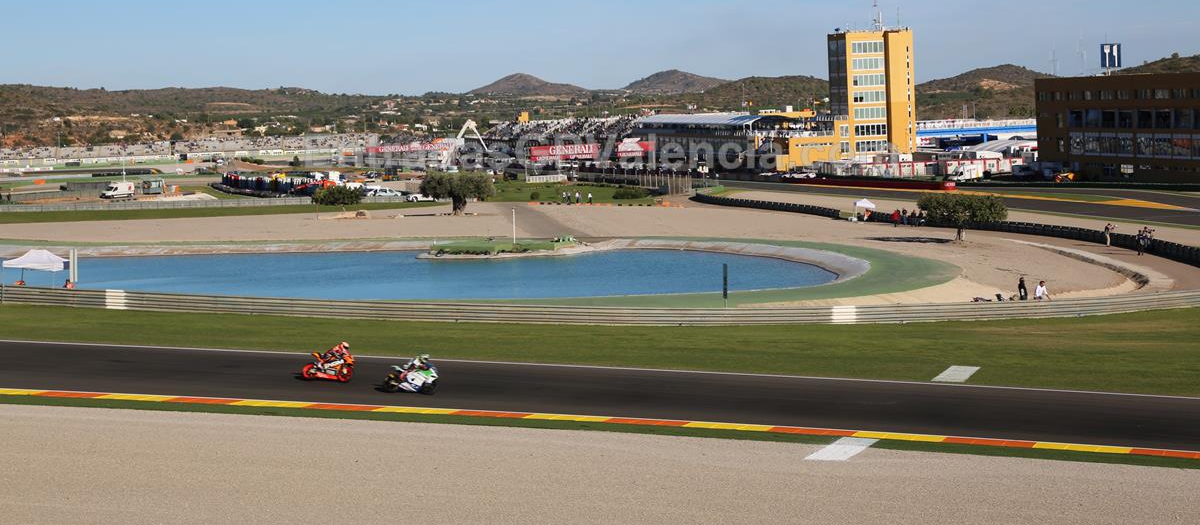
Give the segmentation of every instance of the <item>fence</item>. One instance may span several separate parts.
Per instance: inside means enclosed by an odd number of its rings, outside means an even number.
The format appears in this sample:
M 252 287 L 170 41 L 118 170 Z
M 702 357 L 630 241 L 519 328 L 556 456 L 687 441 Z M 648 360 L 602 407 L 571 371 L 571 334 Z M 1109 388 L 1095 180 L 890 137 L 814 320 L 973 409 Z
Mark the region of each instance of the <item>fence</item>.
M 72 290 L 0 285 L 0 303 L 43 305 L 166 312 L 221 313 L 408 321 L 476 322 L 591 325 L 650 325 L 665 326 L 898 323 L 958 320 L 984 320 L 1071 317 L 1193 307 L 1200 306 L 1200 290 L 1035 302 L 924 304 L 780 308 L 688 309 L 525 305 L 521 304 L 464 304 L 375 301 L 340 301 L 151 293 L 114 290 Z
M 968 224 L 969 229 L 1025 234 L 1098 243 L 1105 243 L 1103 231 L 1083 228 L 1022 222 L 1001 221 L 1001 222 Z M 752 208 L 768 210 L 810 214 L 839 219 L 841 211 L 836 209 L 809 205 L 733 198 L 699 194 L 692 198 L 698 202 L 717 205 Z M 1153 238 L 1148 246 L 1147 253 L 1200 268 L 1200 247 L 1192 246 Z M 1110 234 L 1112 245 L 1133 250 L 1137 248 L 1137 238 L 1134 234 Z M 888 222 L 890 213 L 882 212 L 872 215 L 870 220 L 878 222 Z M 930 226 L 943 226 L 931 223 Z

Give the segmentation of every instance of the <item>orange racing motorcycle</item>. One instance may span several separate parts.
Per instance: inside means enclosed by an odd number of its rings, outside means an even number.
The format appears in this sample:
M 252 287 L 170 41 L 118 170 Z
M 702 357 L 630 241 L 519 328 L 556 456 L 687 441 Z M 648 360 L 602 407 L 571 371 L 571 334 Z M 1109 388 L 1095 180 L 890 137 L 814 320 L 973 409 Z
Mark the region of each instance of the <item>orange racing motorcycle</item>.
M 349 382 L 353 375 L 355 360 L 352 355 L 346 353 L 343 363 L 331 366 L 327 365 L 321 354 L 317 352 L 313 352 L 314 362 L 308 364 L 303 367 L 301 371 L 302 378 L 310 380 L 315 379 L 323 379 L 344 382 Z

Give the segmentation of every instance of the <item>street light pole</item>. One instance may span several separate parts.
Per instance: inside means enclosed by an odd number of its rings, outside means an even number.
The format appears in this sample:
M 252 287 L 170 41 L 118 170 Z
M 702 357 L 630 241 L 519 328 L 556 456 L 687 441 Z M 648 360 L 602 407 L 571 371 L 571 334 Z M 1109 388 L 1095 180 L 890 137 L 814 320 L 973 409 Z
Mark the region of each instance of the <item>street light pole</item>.
M 513 244 L 515 248 L 517 242 L 516 227 L 515 210 L 515 206 L 512 209 L 512 234 Z

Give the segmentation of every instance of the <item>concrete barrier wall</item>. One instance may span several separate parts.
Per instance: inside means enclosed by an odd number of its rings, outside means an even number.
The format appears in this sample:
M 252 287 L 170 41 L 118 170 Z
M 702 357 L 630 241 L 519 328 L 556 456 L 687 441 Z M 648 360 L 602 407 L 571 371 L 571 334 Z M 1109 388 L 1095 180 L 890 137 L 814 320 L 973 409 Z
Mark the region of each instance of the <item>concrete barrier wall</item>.
M 433 303 L 377 301 L 339 301 L 152 293 L 115 290 L 69 290 L 52 288 L 0 286 L 0 303 L 44 305 L 167 312 L 222 313 L 411 321 L 526 323 L 537 324 L 694 326 L 703 325 L 857 324 L 1071 317 L 1193 307 L 1200 306 L 1200 291 L 1167 292 L 1154 294 L 1136 294 L 1097 298 L 991 303 L 926 304 L 777 308 L 694 309 L 678 308 L 637 308 L 508 304 Z
M 1023 222 L 1002 221 L 990 223 L 977 223 L 969 225 L 969 229 L 1015 233 L 1084 241 L 1096 243 L 1104 243 L 1104 231 L 1084 228 Z M 732 198 L 699 194 L 692 198 L 698 202 L 710 204 L 809 214 L 839 219 L 841 211 L 836 209 L 808 205 Z M 1154 238 L 1147 249 L 1147 253 L 1194 266 L 1200 267 L 1200 247 L 1192 246 Z M 1137 248 L 1137 236 L 1128 234 L 1111 234 L 1112 245 L 1133 250 Z M 890 222 L 890 214 L 886 212 L 872 214 L 870 222 Z M 943 226 L 932 222 L 930 226 Z

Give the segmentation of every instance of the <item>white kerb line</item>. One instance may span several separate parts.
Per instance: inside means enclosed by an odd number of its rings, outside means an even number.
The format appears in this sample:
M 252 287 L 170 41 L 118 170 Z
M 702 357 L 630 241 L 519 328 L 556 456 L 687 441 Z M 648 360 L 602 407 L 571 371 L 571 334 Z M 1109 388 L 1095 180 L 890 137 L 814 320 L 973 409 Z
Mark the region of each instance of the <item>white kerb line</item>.
M 877 439 L 847 437 L 843 437 L 804 458 L 805 460 L 822 461 L 844 461 L 862 452 L 878 441 Z
M 944 382 L 963 383 L 968 379 L 981 368 L 974 366 L 951 366 L 933 379 L 934 382 Z

